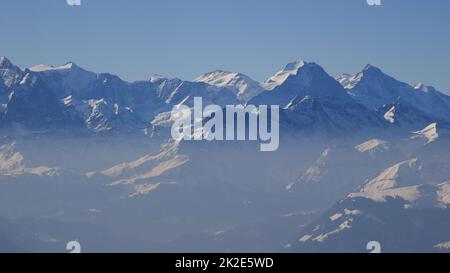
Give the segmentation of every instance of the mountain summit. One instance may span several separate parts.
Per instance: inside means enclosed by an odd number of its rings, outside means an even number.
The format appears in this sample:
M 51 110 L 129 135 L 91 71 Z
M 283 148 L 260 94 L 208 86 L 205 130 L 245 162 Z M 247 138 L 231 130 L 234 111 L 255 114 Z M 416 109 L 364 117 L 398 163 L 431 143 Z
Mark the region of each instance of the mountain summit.
M 281 123 L 310 132 L 330 131 L 352 132 L 369 128 L 380 128 L 405 125 L 414 130 L 418 130 L 427 124 L 444 120 L 450 118 L 450 97 L 445 95 L 431 87 L 421 84 L 414 87 L 390 77 L 375 66 L 368 65 L 359 73 L 353 76 L 346 74 L 334 79 L 319 65 L 313 62 L 299 61 L 291 62 L 264 82 L 260 83 L 241 73 L 218 70 L 204 74 L 192 81 L 153 76 L 148 81 L 127 82 L 112 74 L 90 72 L 70 62 L 60 66 L 36 65 L 23 71 L 6 58 L 0 57 L 0 91 L 1 113 L 8 116 L 7 123 L 17 124 L 23 121 L 29 122 L 24 126 L 31 126 L 30 122 L 38 122 L 35 117 L 68 118 L 66 124 L 72 124 L 70 120 L 83 120 L 87 129 L 95 132 L 108 131 L 124 128 L 128 131 L 148 127 L 159 114 L 167 113 L 173 105 L 181 103 L 192 106 L 194 97 L 202 97 L 204 104 L 216 104 L 221 106 L 238 104 L 271 105 L 278 105 L 282 108 Z M 48 120 L 42 119 L 33 128 L 43 125 Z M 51 124 L 64 124 L 64 120 L 58 119 L 58 123 Z M 49 113 L 50 109 L 57 111 L 56 115 Z M 38 102 L 41 107 L 37 107 L 32 101 Z M 46 101 L 53 106 L 45 106 Z
M 267 80 L 263 82 L 263 86 L 268 90 L 272 90 L 276 87 L 279 86 L 285 82 L 290 76 L 297 75 L 299 71 L 299 69 L 303 67 L 307 64 L 306 62 L 302 60 L 297 60 L 299 61 L 292 62 L 286 65 L 283 69 L 267 79 Z
M 194 82 L 201 82 L 205 83 L 222 88 L 226 88 L 225 87 L 233 89 L 237 96 L 240 102 L 246 102 L 255 96 L 263 92 L 264 90 L 259 83 L 255 81 L 246 75 L 239 73 L 224 71 L 220 70 L 216 70 L 202 75 L 194 80 Z
M 7 57 L 2 56 L 1 58 L 0 56 L 0 69 L 11 68 L 13 66 L 9 59 L 5 58 Z
M 310 63 L 303 61 L 296 61 L 286 65 L 284 69 L 278 72 L 263 83 L 263 86 L 268 90 L 250 101 L 255 104 L 277 104 L 283 107 L 295 98 L 308 96 L 313 98 L 328 97 L 332 97 L 338 99 L 349 100 L 351 99 L 340 84 L 334 79 L 319 65 L 315 63 Z
M 376 109 L 400 100 L 421 111 L 433 118 L 441 118 L 449 120 L 450 114 L 450 97 L 430 87 L 420 84 L 413 87 L 406 83 L 400 81 L 386 74 L 380 69 L 371 65 L 366 65 L 363 70 L 355 75 L 343 74 L 335 79 L 346 89 L 347 93 L 357 101 L 363 104 L 370 109 Z
M 34 71 L 32 72 L 37 72 L 56 71 L 67 70 L 79 68 L 76 64 L 72 62 L 69 62 L 61 66 L 51 66 L 43 64 L 36 65 L 29 68 L 29 70 Z

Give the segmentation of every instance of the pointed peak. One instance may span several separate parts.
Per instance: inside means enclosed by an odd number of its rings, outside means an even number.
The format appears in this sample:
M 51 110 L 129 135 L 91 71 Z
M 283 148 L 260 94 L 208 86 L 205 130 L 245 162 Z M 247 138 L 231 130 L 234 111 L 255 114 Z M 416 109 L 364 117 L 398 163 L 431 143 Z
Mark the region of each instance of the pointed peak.
M 9 68 L 13 66 L 13 65 L 9 59 L 3 56 L 1 56 L 0 59 L 0 68 Z
M 368 70 L 374 67 L 376 67 L 371 64 L 366 64 L 363 69 L 364 70 Z
M 298 75 L 300 70 L 304 68 L 311 67 L 320 67 L 320 66 L 314 63 L 309 63 L 303 60 L 299 60 L 287 64 L 283 69 L 272 76 L 262 83 L 263 87 L 268 90 L 272 90 L 276 87 L 284 83 L 289 77 L 294 75 Z
M 348 74 L 346 73 L 339 76 L 335 78 L 345 89 L 350 90 L 356 87 L 363 79 L 375 77 L 380 77 L 384 75 L 386 75 L 379 68 L 373 65 L 369 64 L 368 64 L 364 66 L 363 70 L 355 75 Z
M 68 69 L 79 68 L 79 66 L 75 63 L 71 61 L 69 62 L 68 62 L 61 67 L 66 67 Z
M 324 69 L 321 66 L 314 62 L 307 62 L 303 60 L 300 60 L 286 64 L 285 68 L 276 74 L 281 73 L 279 74 L 286 73 L 292 75 L 298 75 L 300 71 L 312 69 L 318 71 L 318 70 L 322 71 L 326 73 Z
M 363 72 L 371 72 L 382 73 L 381 69 L 373 65 L 369 64 L 368 64 L 364 67 Z
M 308 63 L 303 60 L 298 60 L 287 64 L 284 68 L 283 71 L 296 71 L 300 68 L 304 66 Z

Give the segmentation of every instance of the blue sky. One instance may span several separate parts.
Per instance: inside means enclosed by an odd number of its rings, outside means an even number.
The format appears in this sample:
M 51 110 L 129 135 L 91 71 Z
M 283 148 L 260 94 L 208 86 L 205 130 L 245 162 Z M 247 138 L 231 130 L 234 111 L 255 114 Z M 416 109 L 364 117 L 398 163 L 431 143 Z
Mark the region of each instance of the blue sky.
M 22 68 L 41 63 L 59 65 L 71 60 L 91 71 L 114 73 L 127 80 L 146 79 L 153 73 L 185 79 L 192 79 L 205 72 L 218 69 L 242 72 L 257 80 L 262 80 L 291 61 L 298 59 L 318 62 L 333 76 L 343 72 L 356 73 L 367 63 L 375 65 L 399 79 L 412 83 L 418 81 L 433 85 L 443 91 L 450 92 L 450 0 L 382 0 L 382 7 L 369 7 L 365 0 L 189 0 L 82 0 L 82 5 L 78 7 L 67 6 L 66 0 L 0 0 L 0 54 L 8 57 Z

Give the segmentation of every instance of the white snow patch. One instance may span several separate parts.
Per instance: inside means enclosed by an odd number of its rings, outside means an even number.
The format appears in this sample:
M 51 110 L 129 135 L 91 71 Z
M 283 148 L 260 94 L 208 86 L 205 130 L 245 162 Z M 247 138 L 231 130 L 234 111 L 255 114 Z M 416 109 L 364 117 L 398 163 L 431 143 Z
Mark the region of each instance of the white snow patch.
M 38 72 L 53 71 L 58 71 L 71 69 L 74 65 L 74 64 L 70 62 L 66 64 L 61 66 L 51 66 L 43 64 L 39 64 L 31 67 L 28 69 L 34 72 Z
M 358 145 L 355 147 L 358 151 L 363 153 L 366 152 L 372 153 L 378 151 L 389 151 L 389 147 L 386 141 L 381 140 L 377 139 L 372 139 Z
M 285 82 L 289 77 L 293 75 L 297 75 L 298 71 L 301 67 L 305 66 L 306 63 L 302 60 L 301 60 L 287 64 L 285 68 L 269 78 L 265 81 L 262 84 L 263 87 L 268 90 L 272 90 L 276 87 L 279 86 Z
M 249 100 L 255 96 L 261 93 L 266 90 L 258 83 L 247 76 L 240 73 L 230 72 L 218 70 L 208 73 L 204 74 L 194 80 L 194 82 L 201 82 L 216 86 L 222 88 L 228 87 L 236 90 L 235 92 L 238 98 L 241 102 L 245 102 Z
M 299 239 L 299 242 L 305 242 L 309 240 L 309 239 L 313 236 L 308 234 L 303 236 Z
M 437 192 L 438 199 L 439 203 L 446 205 L 450 205 L 450 182 L 446 182 L 438 185 L 439 188 Z
M 396 109 L 394 105 L 391 109 L 384 114 L 384 119 L 390 123 L 392 124 L 395 123 L 395 111 Z
M 339 218 L 343 216 L 343 214 L 341 213 L 337 213 L 333 215 L 330 217 L 331 222 L 332 221 L 335 221 L 339 219 Z
M 450 249 L 450 241 L 446 242 L 443 242 L 435 245 L 434 248 L 442 249 L 446 249 L 446 250 Z
M 438 139 L 439 135 L 437 127 L 437 123 L 432 123 L 423 129 L 419 131 L 414 132 L 415 135 L 410 138 L 414 139 L 421 138 L 425 138 L 427 139 L 427 143 L 430 143 Z

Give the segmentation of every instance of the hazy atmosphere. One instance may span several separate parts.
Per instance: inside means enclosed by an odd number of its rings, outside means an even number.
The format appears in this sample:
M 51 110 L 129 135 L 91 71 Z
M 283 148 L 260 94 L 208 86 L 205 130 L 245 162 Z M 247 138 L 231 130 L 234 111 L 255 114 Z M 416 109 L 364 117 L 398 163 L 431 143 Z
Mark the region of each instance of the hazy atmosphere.
M 101 252 L 188 253 L 382 253 L 440 253 L 450 251 L 450 8 L 449 1 L 351 0 L 214 1 L 34 0 L 0 0 L 0 253 L 78 253 Z

